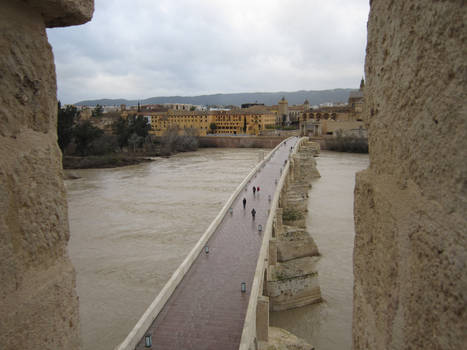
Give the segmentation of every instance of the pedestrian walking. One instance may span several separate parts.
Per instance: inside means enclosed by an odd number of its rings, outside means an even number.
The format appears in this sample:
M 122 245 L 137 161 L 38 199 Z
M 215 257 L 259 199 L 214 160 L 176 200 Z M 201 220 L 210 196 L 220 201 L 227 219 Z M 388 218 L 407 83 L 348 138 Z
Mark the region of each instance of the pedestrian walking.
M 260 191 L 260 187 L 258 185 L 256 191 L 259 192 Z
M 245 210 L 246 204 L 246 198 L 243 198 L 243 207 Z
M 251 212 L 253 220 L 255 219 L 256 210 L 253 208 Z
M 252 191 L 253 189 L 253 191 L 254 196 L 256 192 L 256 188 L 254 185 L 253 187 Z

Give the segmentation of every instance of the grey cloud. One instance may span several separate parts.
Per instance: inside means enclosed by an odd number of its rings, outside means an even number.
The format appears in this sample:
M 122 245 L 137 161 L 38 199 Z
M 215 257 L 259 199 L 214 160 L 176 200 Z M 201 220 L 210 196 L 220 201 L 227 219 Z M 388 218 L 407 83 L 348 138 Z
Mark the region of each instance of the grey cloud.
M 94 20 L 83 26 L 48 30 L 49 39 L 53 47 L 56 62 L 59 98 L 65 103 L 94 98 L 145 98 L 158 95 L 188 95 L 223 92 L 266 91 L 357 87 L 362 74 L 366 36 L 366 22 L 369 8 L 367 0 L 329 0 L 325 2 L 310 0 L 232 0 L 202 1 L 186 0 L 170 1 L 134 0 L 97 0 Z

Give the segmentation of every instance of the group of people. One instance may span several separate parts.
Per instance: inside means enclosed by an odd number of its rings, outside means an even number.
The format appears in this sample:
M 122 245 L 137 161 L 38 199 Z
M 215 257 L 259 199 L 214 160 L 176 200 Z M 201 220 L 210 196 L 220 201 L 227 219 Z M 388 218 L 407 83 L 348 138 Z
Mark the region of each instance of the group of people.
M 256 196 L 256 192 L 258 192 L 260 191 L 260 187 L 258 186 L 252 186 L 253 196 Z M 255 219 L 256 211 L 253 207 L 251 211 L 252 218 L 253 220 Z M 246 209 L 246 203 L 247 201 L 245 197 L 244 196 L 242 203 L 243 201 L 243 208 Z M 286 140 L 283 144 L 283 146 L 286 146 L 287 143 Z M 294 147 L 290 147 L 290 150 L 294 149 L 292 148 Z M 282 174 L 282 170 L 281 168 L 281 172 Z M 286 159 L 285 164 L 287 161 Z M 277 184 L 277 181 L 276 182 Z
M 255 193 L 260 191 L 260 187 L 258 186 L 252 186 L 254 187 L 252 189 L 254 197 L 257 194 Z M 254 208 L 251 211 L 252 216 L 253 220 L 255 219 L 256 211 Z M 242 203 L 243 201 L 243 207 L 245 210 L 246 206 L 246 203 L 247 201 L 245 197 L 244 196 Z

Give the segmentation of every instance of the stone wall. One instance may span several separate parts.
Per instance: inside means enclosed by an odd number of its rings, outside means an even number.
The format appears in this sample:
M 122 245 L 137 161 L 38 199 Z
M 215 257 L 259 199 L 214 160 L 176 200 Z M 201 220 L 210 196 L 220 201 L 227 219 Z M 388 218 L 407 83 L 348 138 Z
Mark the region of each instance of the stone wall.
M 200 147 L 209 147 L 232 148 L 273 148 L 279 144 L 283 140 L 288 137 L 284 136 L 207 136 L 203 137 L 203 136 L 199 138 Z
M 75 273 L 67 255 L 66 246 L 69 237 L 67 205 L 61 167 L 61 156 L 56 139 L 56 120 L 57 108 L 55 70 L 51 48 L 47 41 L 45 26 L 59 26 L 82 23 L 90 19 L 93 11 L 93 2 L 89 0 L 30 1 L 2 1 L 0 5 L 0 84 L 0 332 L 0 349 L 79 349 L 79 328 L 78 301 L 75 289 Z
M 390 0 L 372 0 L 368 25 L 368 39 L 366 60 L 365 117 L 369 130 L 370 165 L 368 169 L 358 174 L 355 191 L 355 219 L 353 345 L 353 349 L 461 349 L 467 342 L 467 250 L 467 134 L 467 59 L 467 8 L 463 1 Z

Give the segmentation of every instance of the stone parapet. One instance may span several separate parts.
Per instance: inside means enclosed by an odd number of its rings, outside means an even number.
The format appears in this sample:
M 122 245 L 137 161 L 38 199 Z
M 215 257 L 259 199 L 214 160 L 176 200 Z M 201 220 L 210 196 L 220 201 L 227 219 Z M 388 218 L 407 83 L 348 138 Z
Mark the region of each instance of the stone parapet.
M 373 0 L 369 17 L 365 69 L 366 78 L 364 119 L 368 123 L 370 160 L 369 168 L 357 174 L 354 205 L 355 221 L 353 325 L 353 349 L 462 349 L 467 342 L 467 270 L 466 266 L 467 256 L 467 116 L 466 6 L 464 1 L 437 1 L 415 0 L 409 2 L 402 0 L 385 1 Z
M 91 18 L 93 1 L 75 0 L 51 1 L 2 1 L 0 5 L 0 77 L 0 288 L 0 348 L 5 350 L 16 349 L 80 349 L 78 299 L 75 289 L 75 273 L 67 253 L 69 233 L 66 196 L 62 173 L 61 153 L 57 143 L 57 107 L 55 70 L 51 48 L 47 41 L 46 26 L 61 26 L 83 23 Z
M 94 0 L 26 0 L 25 2 L 36 12 L 41 14 L 44 22 L 47 27 L 60 27 L 83 24 L 91 20 L 94 9 Z

